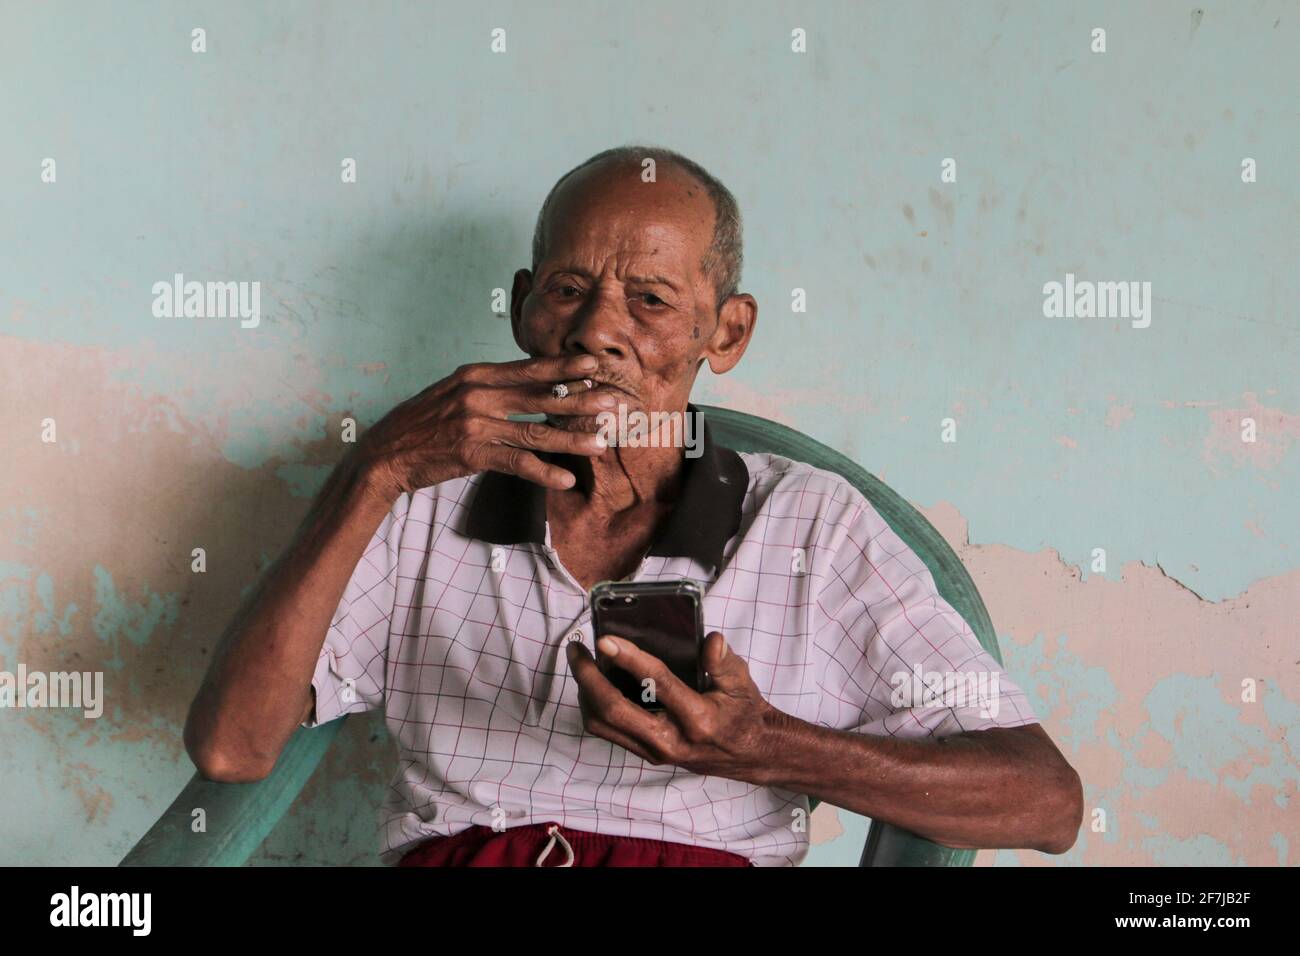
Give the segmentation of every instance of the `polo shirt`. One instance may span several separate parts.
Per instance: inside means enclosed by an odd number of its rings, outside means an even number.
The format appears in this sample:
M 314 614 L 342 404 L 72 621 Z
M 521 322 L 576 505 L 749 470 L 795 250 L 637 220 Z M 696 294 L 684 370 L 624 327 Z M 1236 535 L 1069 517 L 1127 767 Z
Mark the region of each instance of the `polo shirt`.
M 399 749 L 399 764 L 380 813 L 381 861 L 391 864 L 426 838 L 452 835 L 474 824 L 503 828 L 551 820 L 577 830 L 705 846 L 737 853 L 760 866 L 798 865 L 809 851 L 807 795 L 646 762 L 621 746 L 586 732 L 564 648 L 571 639 L 594 651 L 589 595 L 565 568 L 553 546 L 543 487 L 504 473 L 482 472 L 399 495 L 365 549 L 334 612 L 312 680 L 317 704 L 305 727 L 381 707 Z M 769 704 L 806 722 L 859 734 L 916 738 L 1038 722 L 1026 696 L 982 647 L 966 621 L 940 596 L 925 563 L 894 533 L 865 497 L 840 475 L 774 454 L 737 453 L 714 442 L 705 417 L 699 457 L 684 457 L 681 493 L 662 530 L 627 581 L 692 578 L 702 584 L 705 631 L 721 630 Z M 950 674 L 945 696 L 932 676 Z M 971 678 L 962 694 L 952 674 Z

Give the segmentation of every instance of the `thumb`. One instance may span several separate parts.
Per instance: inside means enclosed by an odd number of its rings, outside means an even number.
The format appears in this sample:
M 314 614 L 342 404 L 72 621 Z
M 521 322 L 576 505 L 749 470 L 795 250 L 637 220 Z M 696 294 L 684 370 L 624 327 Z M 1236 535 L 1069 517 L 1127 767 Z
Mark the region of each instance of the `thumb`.
M 704 653 L 705 668 L 713 682 L 713 687 L 717 689 L 728 689 L 743 681 L 743 674 L 747 670 L 743 661 L 730 650 L 722 633 L 718 631 L 709 633 L 706 643 Z

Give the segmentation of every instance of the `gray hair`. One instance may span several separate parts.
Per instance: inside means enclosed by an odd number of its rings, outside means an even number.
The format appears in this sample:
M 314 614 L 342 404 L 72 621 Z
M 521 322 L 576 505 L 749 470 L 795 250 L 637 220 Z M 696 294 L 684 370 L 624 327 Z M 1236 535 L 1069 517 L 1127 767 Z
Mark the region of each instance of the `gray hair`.
M 743 264 L 742 223 L 739 207 L 733 195 L 723 184 L 697 163 L 668 148 L 632 144 L 609 149 L 594 155 L 565 174 L 557 180 L 544 200 L 536 222 L 532 246 L 532 271 L 536 271 L 545 254 L 544 243 L 545 220 L 553 199 L 562 184 L 575 173 L 593 164 L 609 161 L 613 164 L 640 164 L 646 158 L 654 159 L 656 167 L 663 165 L 675 166 L 697 180 L 707 192 L 715 212 L 714 234 L 701 265 L 702 271 L 713 280 L 716 294 L 715 310 L 738 291 Z

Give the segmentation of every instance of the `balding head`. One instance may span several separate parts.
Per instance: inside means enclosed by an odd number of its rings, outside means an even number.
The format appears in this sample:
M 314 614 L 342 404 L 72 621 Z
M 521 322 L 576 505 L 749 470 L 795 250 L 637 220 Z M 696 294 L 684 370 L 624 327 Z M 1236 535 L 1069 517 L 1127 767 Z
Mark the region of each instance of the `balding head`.
M 709 216 L 709 237 L 698 267 L 713 285 L 715 311 L 731 296 L 738 292 L 743 264 L 742 219 L 735 198 L 723 184 L 695 162 L 677 152 L 660 147 L 629 145 L 606 150 L 591 157 L 559 178 L 549 192 L 538 214 L 532 244 L 532 272 L 536 272 L 549 247 L 551 219 L 585 191 L 608 182 L 610 175 L 632 175 L 641 178 L 647 159 L 654 161 L 656 182 L 679 187 L 691 198 L 699 191 L 708 204 L 701 207 L 700 219 Z
M 684 411 L 697 373 L 706 362 L 715 374 L 723 374 L 740 361 L 756 321 L 757 305 L 752 296 L 734 290 L 740 267 L 739 223 L 733 200 L 709 175 L 675 154 L 630 147 L 597 156 L 566 174 L 548 196 L 537 225 L 533 269 L 516 270 L 511 303 L 512 332 L 519 347 L 533 357 L 589 353 L 601 360 L 591 379 L 635 410 Z M 567 418 L 563 427 L 590 430 L 595 419 Z M 655 158 L 655 180 L 642 179 L 642 159 Z

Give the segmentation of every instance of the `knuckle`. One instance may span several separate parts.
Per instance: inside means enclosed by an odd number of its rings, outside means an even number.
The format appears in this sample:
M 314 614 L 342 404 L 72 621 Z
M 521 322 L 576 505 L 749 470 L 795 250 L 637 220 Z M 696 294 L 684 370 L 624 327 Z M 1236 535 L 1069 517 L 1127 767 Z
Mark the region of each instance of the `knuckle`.
M 694 742 L 703 742 L 715 739 L 718 729 L 716 722 L 711 716 L 697 716 L 694 720 L 688 723 L 686 732 L 689 739 Z
M 466 439 L 462 439 L 453 443 L 451 450 L 452 457 L 455 462 L 462 467 L 467 468 L 472 467 L 476 457 L 474 444 Z
M 467 398 L 467 389 L 463 384 L 459 384 L 443 398 L 444 409 L 451 417 L 462 417 L 468 413 Z
M 565 447 L 571 450 L 581 452 L 585 451 L 593 434 L 585 431 L 564 432 L 563 439 Z
M 453 377 L 463 381 L 476 381 L 480 379 L 483 373 L 484 363 L 467 363 L 459 366 L 456 370 Z
M 471 385 L 461 389 L 460 397 L 462 412 L 468 415 L 479 414 L 483 409 L 487 390 L 481 386 Z

